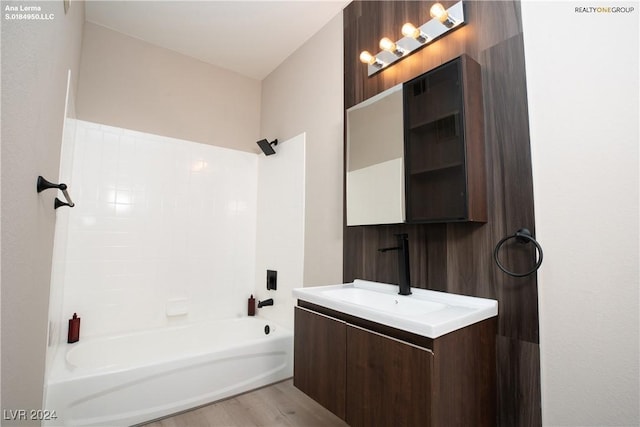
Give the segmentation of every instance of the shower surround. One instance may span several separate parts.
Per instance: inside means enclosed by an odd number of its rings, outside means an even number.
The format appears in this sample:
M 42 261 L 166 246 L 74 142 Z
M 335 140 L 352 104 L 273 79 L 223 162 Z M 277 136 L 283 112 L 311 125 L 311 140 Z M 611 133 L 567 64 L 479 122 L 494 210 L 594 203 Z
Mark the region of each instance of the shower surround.
M 77 313 L 82 318 L 81 337 L 105 335 L 157 327 L 187 318 L 191 321 L 241 316 L 246 310 L 246 299 L 254 290 L 254 265 L 256 245 L 257 156 L 253 154 L 85 122 L 78 121 L 70 186 L 71 193 L 77 200 L 76 207 L 68 211 L 68 230 L 65 259 L 63 315 Z
M 274 298 L 276 305 L 258 310 L 258 316 L 276 321 L 286 328 L 292 328 L 290 289 L 302 285 L 304 209 L 304 134 L 280 144 L 278 155 L 270 157 L 82 121 L 69 120 L 72 135 L 64 140 L 60 175 L 67 179 L 76 207 L 58 209 L 51 290 L 49 346 L 47 358 L 48 372 L 59 350 L 66 350 L 67 320 L 76 312 L 81 319 L 80 340 L 240 317 L 247 315 L 247 299 L 252 293 L 259 299 Z M 266 291 L 264 284 L 266 268 L 279 270 L 278 291 Z

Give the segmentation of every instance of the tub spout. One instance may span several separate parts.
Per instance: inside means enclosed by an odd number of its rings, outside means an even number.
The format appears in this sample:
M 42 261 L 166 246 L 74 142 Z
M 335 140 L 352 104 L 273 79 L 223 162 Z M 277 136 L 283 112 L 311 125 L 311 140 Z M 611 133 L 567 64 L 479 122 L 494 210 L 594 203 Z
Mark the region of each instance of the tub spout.
M 272 298 L 270 298 L 263 301 L 259 301 L 258 304 L 258 308 L 261 308 L 265 306 L 272 306 L 274 303 Z

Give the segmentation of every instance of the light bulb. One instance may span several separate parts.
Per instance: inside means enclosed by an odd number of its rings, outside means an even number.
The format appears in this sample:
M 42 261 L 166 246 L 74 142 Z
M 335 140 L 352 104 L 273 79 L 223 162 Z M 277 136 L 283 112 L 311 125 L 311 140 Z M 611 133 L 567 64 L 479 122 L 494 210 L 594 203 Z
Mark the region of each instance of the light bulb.
M 410 23 L 405 23 L 402 28 L 402 34 L 406 37 L 414 38 L 421 43 L 425 43 L 427 40 L 427 36 L 419 29 Z
M 430 8 L 430 13 L 431 17 L 436 19 L 449 28 L 453 26 L 454 23 L 452 19 L 450 19 L 448 13 L 441 3 L 436 3 Z
M 384 63 L 371 54 L 367 51 L 366 50 L 361 52 L 360 57 L 360 61 L 366 64 L 374 66 L 378 68 L 382 68 L 384 64 Z
M 436 3 L 431 7 L 430 12 L 431 17 L 437 19 L 441 22 L 443 22 L 448 19 L 448 14 L 446 10 L 444 9 L 443 5 L 439 3 Z
M 379 47 L 384 50 L 392 53 L 399 57 L 403 56 L 404 52 L 404 50 L 396 45 L 396 43 L 395 43 L 388 38 L 386 37 L 385 37 L 381 39 L 379 43 Z
M 420 35 L 420 31 L 413 25 L 410 23 L 405 23 L 402 28 L 401 33 L 406 37 L 416 38 Z
M 376 58 L 367 51 L 366 50 L 361 52 L 360 57 L 360 61 L 366 64 L 372 65 L 376 62 Z
M 393 52 L 396 50 L 396 44 L 388 38 L 386 37 L 385 37 L 380 40 L 379 45 L 380 48 L 386 51 Z

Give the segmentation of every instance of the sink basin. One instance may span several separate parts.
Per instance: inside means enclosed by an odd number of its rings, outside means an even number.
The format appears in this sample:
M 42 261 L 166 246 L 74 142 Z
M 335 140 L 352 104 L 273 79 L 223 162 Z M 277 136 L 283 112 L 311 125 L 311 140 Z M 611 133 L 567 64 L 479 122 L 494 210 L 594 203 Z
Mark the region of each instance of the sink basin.
M 400 298 L 396 295 L 373 291 L 356 287 L 345 287 L 338 289 L 334 289 L 322 291 L 322 295 L 331 298 L 335 298 L 345 302 L 368 307 L 374 310 L 379 310 L 388 313 L 413 317 L 421 315 L 446 308 L 447 306 L 442 303 L 416 299 L 406 298 Z
M 497 315 L 498 311 L 498 301 L 443 292 L 412 288 L 412 295 L 398 295 L 398 286 L 355 279 L 353 283 L 293 289 L 293 294 L 296 298 L 334 310 L 431 338 L 435 338 Z

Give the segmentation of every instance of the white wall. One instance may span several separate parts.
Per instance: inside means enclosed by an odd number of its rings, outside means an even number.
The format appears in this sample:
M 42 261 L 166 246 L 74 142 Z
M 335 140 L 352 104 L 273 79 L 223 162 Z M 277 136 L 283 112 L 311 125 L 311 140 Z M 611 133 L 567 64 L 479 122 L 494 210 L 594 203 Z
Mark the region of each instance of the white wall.
M 263 300 L 269 298 L 274 298 L 274 306 L 268 306 L 257 310 L 258 315 L 273 320 L 289 329 L 293 329 L 293 308 L 296 302 L 292 295 L 292 289 L 302 286 L 303 278 L 305 208 L 305 133 L 278 144 L 275 148 L 276 154 L 269 156 L 260 155 L 258 165 L 257 231 L 256 240 L 256 299 Z M 277 290 L 266 290 L 266 269 L 277 271 Z
M 259 149 L 255 143 L 259 139 L 261 82 L 125 35 L 92 23 L 86 23 L 84 33 L 81 69 L 78 91 L 77 113 L 79 119 L 123 128 L 257 153 Z
M 257 155 L 239 151 L 86 122 L 78 120 L 70 187 L 77 206 L 68 211 L 68 227 L 57 229 L 56 239 L 66 239 L 64 279 L 53 287 L 64 286 L 64 301 L 58 342 L 66 342 L 66 321 L 76 311 L 81 318 L 81 338 L 158 327 L 171 324 L 246 315 L 246 299 L 254 290 L 257 178 Z M 182 315 L 168 316 L 171 310 L 185 311 Z
M 261 127 L 261 137 L 268 138 L 290 139 L 304 131 L 306 135 L 305 231 L 304 266 L 303 285 L 342 283 L 343 181 L 343 30 L 342 13 L 340 13 L 288 58 L 262 82 Z
M 55 218 L 53 207 L 54 191 L 37 194 L 35 190 L 37 176 L 42 175 L 53 181 L 58 180 L 68 69 L 72 70 L 75 87 L 80 62 L 81 36 L 84 19 L 84 3 L 72 1 L 68 14 L 64 13 L 62 1 L 29 2 L 29 6 L 39 6 L 43 14 L 54 14 L 53 19 L 45 21 L 29 20 L 6 20 L 2 12 L 1 36 L 2 40 L 2 236 L 2 319 L 2 409 L 39 409 L 42 403 L 47 329 L 47 315 Z M 3 6 L 25 4 L 20 2 L 2 2 Z
M 545 251 L 545 260 L 538 274 L 540 322 L 543 423 L 549 426 L 588 426 L 639 425 L 639 254 L 638 95 L 639 2 L 527 2 L 522 5 L 530 119 L 537 237 Z M 577 12 L 576 7 L 634 7 L 633 12 Z

